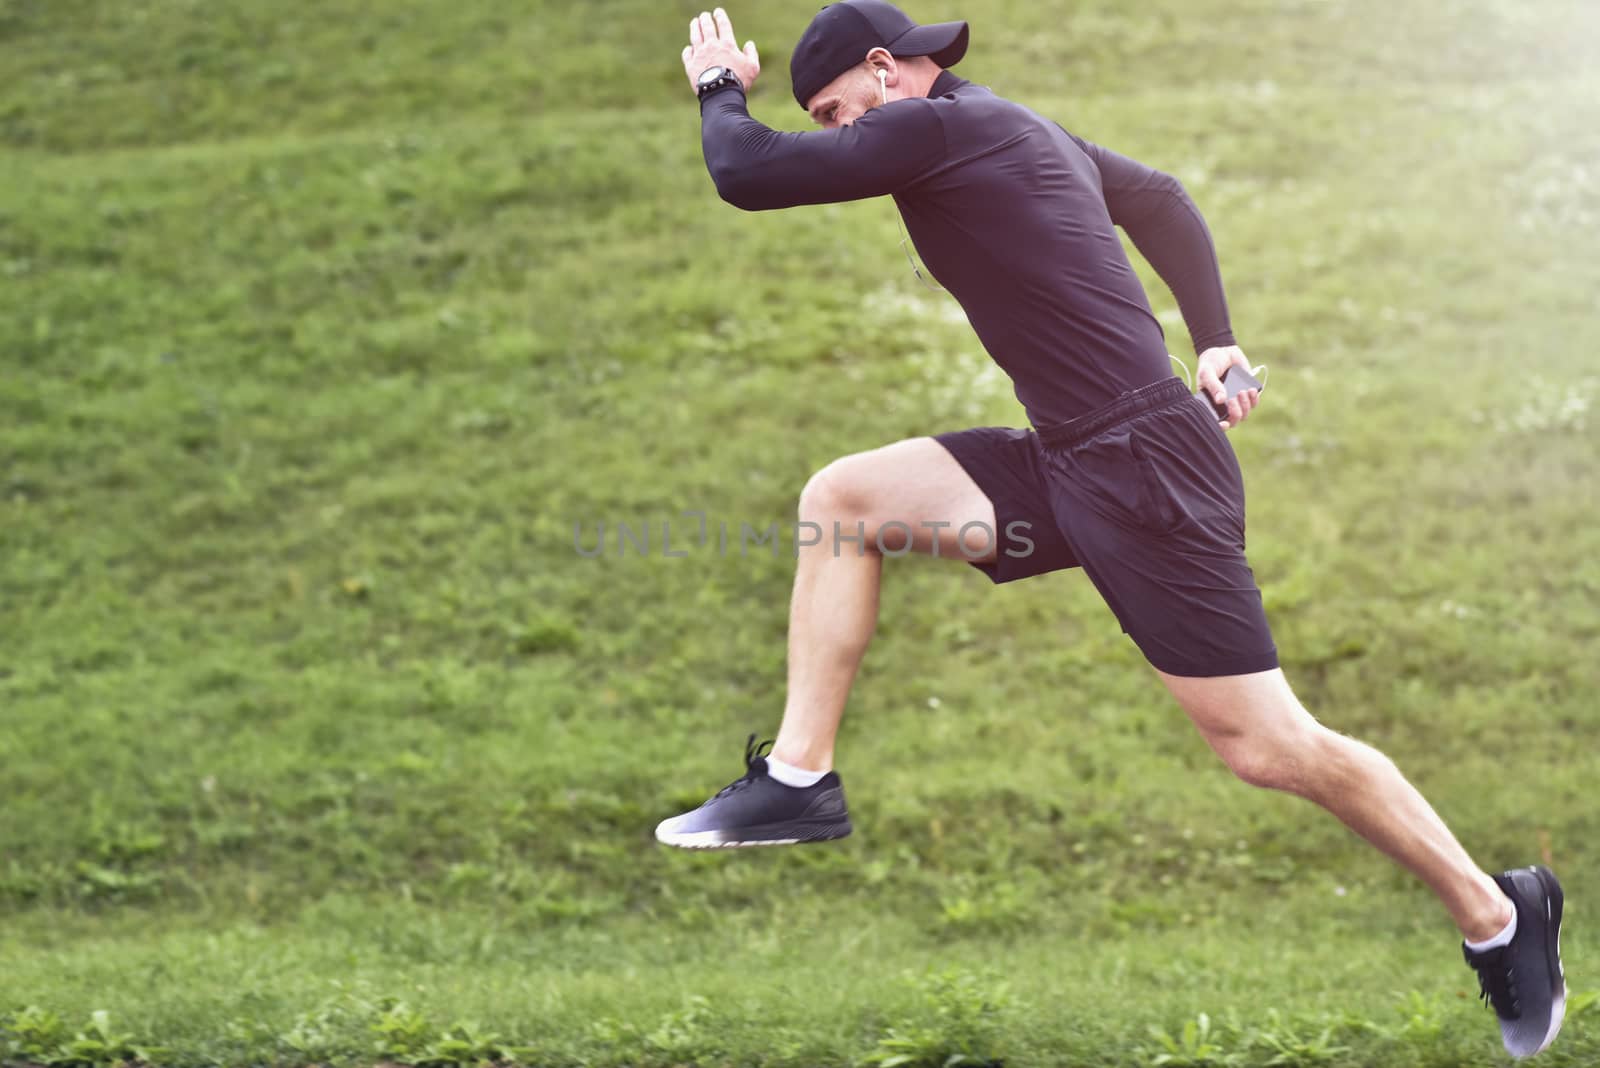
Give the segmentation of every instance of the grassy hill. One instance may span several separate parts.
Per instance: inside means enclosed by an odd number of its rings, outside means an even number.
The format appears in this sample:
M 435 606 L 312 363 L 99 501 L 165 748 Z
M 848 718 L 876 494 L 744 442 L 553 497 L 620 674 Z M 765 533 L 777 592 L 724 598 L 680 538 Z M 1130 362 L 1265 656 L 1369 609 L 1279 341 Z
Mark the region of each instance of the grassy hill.
M 466 1061 L 495 1054 L 548 1065 L 967 1064 L 1456 1064 L 1493 1062 L 1500 1046 L 1445 916 L 1424 892 L 1314 808 L 1234 783 L 1155 684 L 1081 574 L 1000 589 L 946 561 L 890 562 L 880 632 L 847 715 L 841 757 L 859 833 L 837 847 L 731 856 L 669 854 L 652 843 L 652 823 L 735 776 L 744 733 L 776 728 L 791 559 L 694 545 L 695 510 L 733 528 L 788 522 L 804 478 L 832 457 L 900 437 L 1023 417 L 954 306 L 910 277 L 887 201 L 748 216 L 718 201 L 700 162 L 697 113 L 677 60 L 692 7 L 660 3 L 296 0 L 0 0 L 0 1058 L 201 1065 Z M 1600 16 L 1586 0 L 1155 0 L 1146 4 L 975 2 L 911 14 L 970 19 L 974 44 L 959 72 L 1184 181 L 1212 224 L 1241 344 L 1273 370 L 1264 408 L 1233 436 L 1251 491 L 1251 554 L 1291 679 L 1320 718 L 1389 752 L 1489 868 L 1549 859 L 1567 882 L 1572 1021 L 1545 1064 L 1600 1060 L 1593 912 L 1600 557 L 1596 471 L 1600 276 Z M 751 105 L 769 123 L 803 128 L 786 83 L 787 53 L 815 4 L 731 9 L 767 64 Z M 682 556 L 575 552 L 574 530 L 669 524 Z M 1176 354 L 1190 352 L 1171 297 L 1138 259 Z

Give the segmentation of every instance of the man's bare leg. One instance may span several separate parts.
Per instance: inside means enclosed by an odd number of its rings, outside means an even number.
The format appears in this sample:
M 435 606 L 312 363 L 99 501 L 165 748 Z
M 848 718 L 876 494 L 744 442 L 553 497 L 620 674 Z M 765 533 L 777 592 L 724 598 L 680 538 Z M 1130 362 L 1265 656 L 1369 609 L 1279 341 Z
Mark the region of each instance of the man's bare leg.
M 933 438 L 915 438 L 837 460 L 814 475 L 801 494 L 798 518 L 821 529 L 820 543 L 800 550 L 792 596 L 788 637 L 788 688 L 784 717 L 771 755 L 798 768 L 825 771 L 832 768 L 835 738 L 849 690 L 875 628 L 883 554 L 878 549 L 880 531 L 884 548 L 894 553 L 906 547 L 905 526 L 912 530 L 911 548 L 959 560 L 993 559 L 996 539 L 973 531 L 972 543 L 988 548 L 988 556 L 964 556 L 956 535 L 965 524 L 976 522 L 996 530 L 993 505 L 951 454 Z M 936 530 L 925 522 L 950 524 Z M 837 532 L 860 542 L 836 539 Z
M 818 544 L 800 550 L 791 603 L 787 702 L 773 755 L 789 765 L 819 771 L 832 767 L 834 742 L 848 693 L 875 627 L 882 562 L 877 536 L 891 552 L 904 546 L 904 531 L 884 524 L 899 523 L 912 527 L 912 549 L 932 553 L 935 533 L 924 522 L 949 522 L 939 530 L 938 554 L 962 560 L 956 533 L 968 521 L 995 527 L 994 506 L 944 447 L 930 438 L 916 438 L 838 460 L 813 476 L 800 497 L 799 518 L 822 529 Z M 1317 803 L 1433 888 L 1468 940 L 1479 941 L 1500 931 L 1509 920 L 1512 905 L 1493 880 L 1474 863 L 1433 809 L 1387 757 L 1366 745 L 1323 727 L 1301 706 L 1280 670 L 1220 678 L 1191 678 L 1157 672 L 1216 752 L 1246 782 L 1297 794 Z M 836 540 L 835 523 L 841 532 L 862 542 Z
M 1427 884 L 1439 897 L 1468 941 L 1482 941 L 1503 930 L 1510 920 L 1513 905 L 1488 874 L 1479 869 L 1433 809 L 1387 757 L 1368 745 L 1323 727 L 1300 705 L 1280 669 L 1256 674 L 1198 679 L 1157 672 L 1206 740 L 1239 778 L 1254 785 L 1285 791 L 1317 803 Z
M 769 761 L 761 761 L 755 749 L 747 750 L 747 773 L 694 810 L 663 820 L 654 830 L 657 840 L 669 846 L 696 849 L 783 845 L 840 838 L 852 833 L 841 782 L 831 770 L 835 738 L 849 689 L 875 626 L 883 554 L 908 548 L 959 559 L 994 561 L 998 542 L 993 505 L 949 452 L 933 438 L 917 438 L 835 461 L 812 478 L 800 496 L 799 518 L 823 533 L 799 547 L 789 633 L 789 691 L 783 722 Z M 971 523 L 986 525 L 987 534 L 973 526 L 971 557 L 963 555 L 958 532 Z

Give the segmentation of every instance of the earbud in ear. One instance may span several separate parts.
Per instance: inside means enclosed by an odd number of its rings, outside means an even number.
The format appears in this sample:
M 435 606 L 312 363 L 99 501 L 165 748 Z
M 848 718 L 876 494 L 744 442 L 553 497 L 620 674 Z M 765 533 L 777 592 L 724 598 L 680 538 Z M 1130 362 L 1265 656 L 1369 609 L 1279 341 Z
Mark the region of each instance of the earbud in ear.
M 887 71 L 881 68 L 875 70 L 880 83 L 880 90 L 883 103 L 887 105 Z

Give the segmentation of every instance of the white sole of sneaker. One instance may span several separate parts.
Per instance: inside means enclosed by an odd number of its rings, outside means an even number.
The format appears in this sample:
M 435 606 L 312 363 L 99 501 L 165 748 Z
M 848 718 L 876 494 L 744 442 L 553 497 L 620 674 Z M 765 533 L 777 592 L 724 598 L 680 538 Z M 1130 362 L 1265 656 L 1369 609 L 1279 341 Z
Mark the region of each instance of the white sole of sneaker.
M 1565 989 L 1562 993 L 1553 999 L 1551 1023 L 1544 1039 L 1536 1052 L 1541 1052 L 1550 1046 L 1560 1030 L 1563 1022 L 1565 1001 Z
M 656 831 L 656 838 L 660 843 L 678 848 L 693 849 L 720 849 L 771 846 L 780 846 L 800 844 L 801 839 L 795 838 L 743 841 L 719 840 L 723 832 L 717 831 L 685 832 L 662 831 L 659 827 Z
M 1558 886 L 1553 889 L 1549 884 L 1545 883 L 1546 924 L 1553 928 L 1553 946 L 1557 968 L 1556 989 L 1552 999 L 1551 1018 L 1546 1032 L 1537 1048 L 1526 1054 L 1512 1053 L 1513 1058 L 1520 1059 L 1533 1056 L 1549 1047 L 1557 1036 L 1562 1026 L 1564 1018 L 1566 989 L 1563 966 L 1560 961 L 1560 944 L 1561 922 L 1564 917 L 1557 918 L 1552 907 L 1553 894 L 1560 894 Z M 1546 882 L 1541 876 L 1541 883 Z
M 1560 991 L 1553 999 L 1551 1022 L 1544 1038 L 1537 1052 L 1542 1051 L 1552 1043 L 1561 1028 L 1564 1016 L 1566 987 L 1563 968 L 1561 968 Z M 1554 922 L 1555 930 L 1555 939 L 1556 959 L 1560 968 L 1560 935 L 1561 925 L 1559 920 Z M 1550 897 L 1546 896 L 1547 920 L 1551 918 Z

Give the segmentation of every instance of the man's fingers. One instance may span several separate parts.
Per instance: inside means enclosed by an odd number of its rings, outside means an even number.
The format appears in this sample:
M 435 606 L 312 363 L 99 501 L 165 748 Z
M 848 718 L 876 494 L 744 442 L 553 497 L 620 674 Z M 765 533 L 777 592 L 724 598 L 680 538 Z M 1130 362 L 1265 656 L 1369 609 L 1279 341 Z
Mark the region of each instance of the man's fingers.
M 1229 430 L 1243 422 L 1259 402 L 1259 390 L 1249 389 L 1240 392 L 1226 402 L 1224 417 L 1219 419 L 1218 424 L 1223 430 Z
M 723 8 L 719 7 L 715 9 L 714 16 L 719 35 L 731 45 L 737 44 L 729 17 Z
M 704 40 L 708 42 L 716 41 L 718 37 L 716 25 L 712 15 L 708 12 L 702 12 L 699 17 L 700 29 Z
M 690 26 L 690 38 L 691 48 L 698 47 L 704 43 L 704 38 L 699 17 L 691 19 Z
M 748 40 L 744 47 L 744 53 L 750 63 L 759 70 L 760 64 L 758 53 L 755 44 L 753 40 Z

